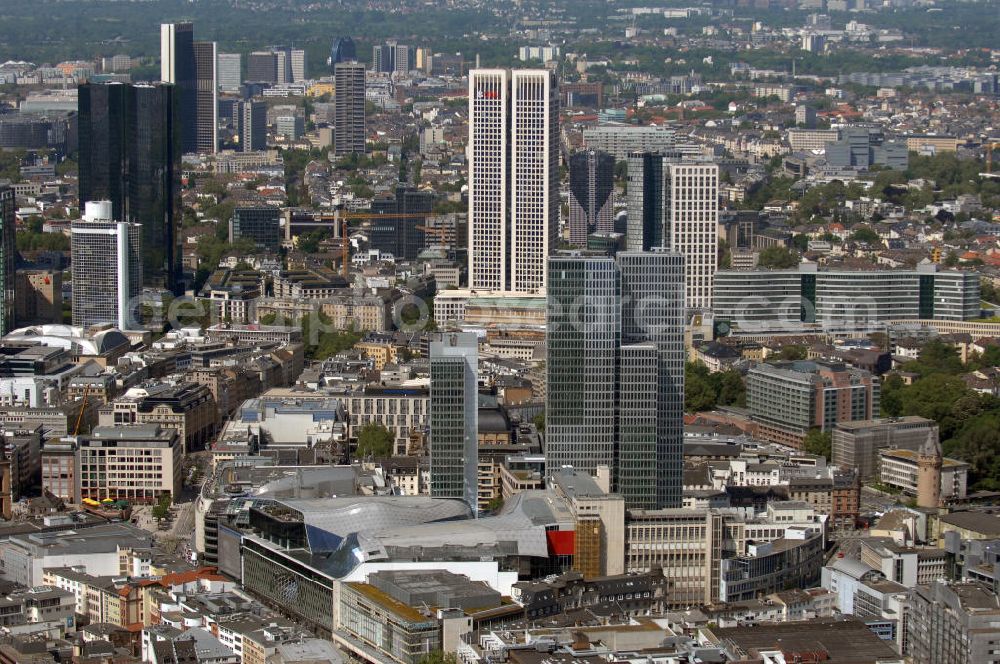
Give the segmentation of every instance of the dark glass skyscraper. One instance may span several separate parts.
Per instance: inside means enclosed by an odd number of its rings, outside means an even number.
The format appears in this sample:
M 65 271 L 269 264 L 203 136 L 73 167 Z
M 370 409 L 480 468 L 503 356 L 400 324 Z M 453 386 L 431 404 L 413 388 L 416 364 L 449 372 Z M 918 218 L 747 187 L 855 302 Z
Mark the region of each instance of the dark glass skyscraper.
M 430 387 L 429 420 L 431 495 L 435 497 L 459 498 L 464 500 L 474 512 L 478 508 L 478 342 L 473 333 L 444 333 L 440 339 L 430 343 Z
M 14 189 L 5 182 L 0 184 L 0 299 L 0 336 L 5 335 L 14 329 L 15 325 L 14 315 L 15 305 L 16 251 L 15 217 L 16 207 Z
M 424 248 L 425 235 L 422 227 L 426 218 L 421 216 L 395 216 L 429 214 L 433 211 L 434 194 L 426 191 L 418 191 L 415 187 L 401 184 L 396 187 L 395 196 L 376 197 L 372 203 L 372 213 L 380 216 L 373 218 L 370 233 L 370 246 L 385 252 L 392 253 L 397 259 L 414 260 Z
M 195 41 L 192 22 L 161 24 L 161 81 L 175 85 L 180 120 L 181 148 L 184 153 L 214 154 L 217 150 L 217 129 L 218 121 L 217 98 L 217 51 L 215 42 Z
M 329 60 L 329 64 L 331 68 L 331 72 L 334 72 L 334 68 L 336 64 L 353 60 L 356 60 L 356 47 L 352 38 L 348 36 L 344 37 L 339 37 L 334 40 L 331 47 L 331 52 Z
M 213 154 L 217 152 L 218 112 L 217 50 L 215 42 L 196 41 L 193 46 L 195 55 L 196 77 L 195 105 L 196 109 L 195 148 L 198 153 Z M 182 128 L 182 142 L 184 132 Z
M 610 233 L 614 231 L 613 185 L 615 161 L 613 156 L 603 152 L 590 150 L 573 154 L 569 160 L 569 221 L 570 243 L 582 247 L 586 246 L 588 233 L 592 230 L 601 233 Z
M 81 85 L 79 89 L 79 184 L 81 205 L 88 201 L 111 200 L 114 220 L 140 223 L 142 227 L 143 285 L 150 287 L 163 287 L 176 291 L 180 285 L 180 253 L 176 226 L 180 208 L 179 164 L 180 154 L 178 116 L 174 86 L 160 83 L 135 85 L 112 83 Z
M 195 53 L 193 24 L 189 22 L 161 24 L 161 81 L 175 85 L 179 114 L 180 136 L 180 146 L 183 153 L 198 152 L 198 137 L 197 66 Z
M 554 255 L 549 261 L 547 356 L 546 451 L 547 473 L 567 465 L 592 474 L 604 465 L 611 473 L 612 489 L 623 495 L 629 508 L 681 507 L 682 469 L 684 350 L 684 266 L 682 255 L 661 250 L 653 252 L 623 252 L 614 257 L 579 254 Z
M 238 103 L 236 118 L 237 130 L 239 137 L 240 150 L 246 152 L 262 150 L 266 149 L 267 127 L 267 105 L 263 102 L 245 100 Z

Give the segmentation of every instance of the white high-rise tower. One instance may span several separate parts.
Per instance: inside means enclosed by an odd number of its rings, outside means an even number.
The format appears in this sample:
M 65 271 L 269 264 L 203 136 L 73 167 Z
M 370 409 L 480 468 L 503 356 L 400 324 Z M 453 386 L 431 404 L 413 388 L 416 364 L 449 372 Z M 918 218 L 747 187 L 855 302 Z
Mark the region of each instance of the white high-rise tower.
M 547 70 L 523 70 L 484 69 L 470 71 L 469 168 L 469 287 L 478 290 L 544 294 L 547 285 L 545 261 L 557 242 L 559 205 L 558 190 L 558 91 L 553 73 Z

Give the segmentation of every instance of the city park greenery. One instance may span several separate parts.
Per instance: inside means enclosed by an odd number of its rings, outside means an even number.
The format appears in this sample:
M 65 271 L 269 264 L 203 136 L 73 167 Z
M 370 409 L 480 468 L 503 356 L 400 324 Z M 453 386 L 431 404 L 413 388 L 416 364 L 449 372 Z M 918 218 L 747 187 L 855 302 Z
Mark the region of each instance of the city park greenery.
M 938 423 L 944 454 L 970 463 L 970 483 L 975 489 L 996 491 L 1000 489 L 1000 398 L 971 390 L 959 376 L 976 369 L 1000 366 L 1000 347 L 991 347 L 981 356 L 974 356 L 964 366 L 954 346 L 933 339 L 922 347 L 919 358 L 905 365 L 906 372 L 916 374 L 912 385 L 906 385 L 898 374 L 890 374 L 882 384 L 881 403 L 882 416 L 895 416 L 913 415 L 928 418 Z

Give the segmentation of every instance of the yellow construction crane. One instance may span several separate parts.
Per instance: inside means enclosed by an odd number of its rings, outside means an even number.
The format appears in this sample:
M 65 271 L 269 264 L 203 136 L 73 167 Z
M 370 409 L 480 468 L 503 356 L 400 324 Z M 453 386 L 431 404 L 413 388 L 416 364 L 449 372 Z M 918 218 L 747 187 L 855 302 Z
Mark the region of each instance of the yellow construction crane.
M 366 220 L 382 218 L 406 219 L 411 218 L 425 219 L 434 213 L 374 213 L 337 211 L 332 214 L 323 214 L 313 216 L 311 221 L 297 221 L 293 224 L 298 227 L 332 227 L 340 229 L 340 234 L 342 254 L 342 274 L 346 278 L 348 274 L 348 262 L 349 258 L 348 251 L 349 242 L 348 233 L 348 220 L 357 219 Z
M 86 410 L 90 387 L 89 382 L 86 386 L 83 394 L 81 407 L 77 417 L 72 435 L 76 437 L 79 433 L 82 422 Z
M 986 173 L 992 173 L 992 169 L 993 153 L 994 149 L 1000 148 L 1000 142 L 991 142 L 984 145 L 986 152 Z

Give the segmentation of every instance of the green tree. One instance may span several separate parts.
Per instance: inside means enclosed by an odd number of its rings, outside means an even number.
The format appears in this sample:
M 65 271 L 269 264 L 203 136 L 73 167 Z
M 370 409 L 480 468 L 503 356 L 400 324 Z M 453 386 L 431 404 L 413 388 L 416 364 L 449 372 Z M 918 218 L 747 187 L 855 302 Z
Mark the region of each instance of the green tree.
M 545 412 L 541 412 L 536 414 L 532 420 L 539 432 L 544 432 L 546 423 Z
M 421 657 L 417 664 L 457 664 L 457 657 L 455 653 L 445 653 L 440 650 L 434 650 Z
M 877 232 L 867 227 L 860 227 L 851 234 L 850 239 L 851 241 L 873 245 L 878 245 L 882 242 L 880 237 Z
M 944 444 L 943 448 L 946 455 L 964 460 L 970 464 L 970 481 L 976 489 L 993 491 L 1000 490 L 1000 411 L 994 410 L 980 415 L 965 422 L 955 437 Z
M 733 370 L 721 371 L 711 375 L 712 382 L 715 388 L 716 396 L 716 400 L 719 405 L 731 405 L 744 407 L 746 403 L 746 386 L 742 376 L 739 371 Z
M 832 447 L 832 433 L 822 431 L 818 428 L 811 428 L 803 440 L 803 449 L 810 454 L 821 455 L 828 459 L 831 457 Z
M 920 374 L 922 378 L 935 373 L 941 373 L 949 375 L 958 375 L 965 370 L 957 350 L 954 346 L 933 338 L 922 346 L 917 360 L 906 365 L 907 371 Z
M 358 434 L 358 442 L 355 454 L 355 458 L 370 457 L 384 457 L 393 455 L 394 435 L 385 427 L 378 423 L 372 422 L 363 426 Z
M 799 262 L 798 256 L 786 247 L 775 245 L 764 249 L 760 253 L 758 262 L 760 267 L 764 268 L 779 269 L 788 269 L 797 266 Z
M 880 406 L 882 415 L 889 417 L 898 417 L 902 415 L 903 410 L 902 391 L 906 387 L 900 375 L 894 373 L 887 376 L 882 383 L 880 399 Z
M 697 412 L 712 409 L 716 404 L 716 393 L 713 387 L 709 372 L 706 366 L 699 362 L 686 362 L 685 367 L 685 410 L 689 412 Z
M 785 361 L 792 361 L 805 360 L 807 357 L 807 350 L 805 346 L 799 345 L 784 345 L 778 355 L 778 359 Z

